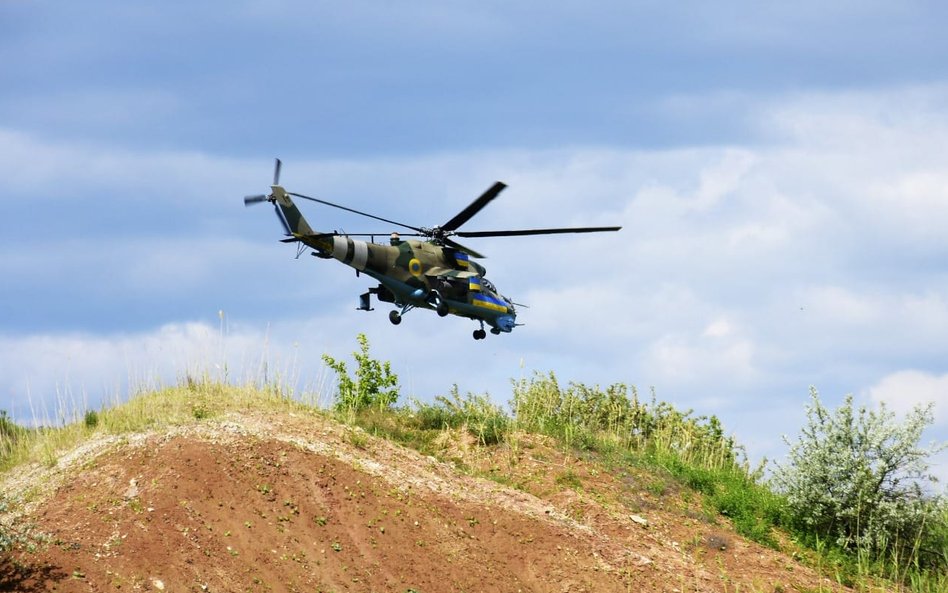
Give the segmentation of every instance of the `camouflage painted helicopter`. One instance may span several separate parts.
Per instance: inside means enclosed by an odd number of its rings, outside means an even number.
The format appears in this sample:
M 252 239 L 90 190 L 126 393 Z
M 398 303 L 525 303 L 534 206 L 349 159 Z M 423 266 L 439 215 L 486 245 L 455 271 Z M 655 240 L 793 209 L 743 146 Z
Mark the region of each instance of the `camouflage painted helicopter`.
M 378 285 L 361 294 L 358 310 L 372 311 L 370 299 L 374 293 L 380 302 L 392 303 L 400 308 L 389 312 L 390 323 L 398 325 L 406 312 L 415 308 L 434 309 L 441 318 L 451 314 L 477 321 L 481 326 L 472 333 L 476 341 L 486 337 L 485 322 L 493 334 L 510 333 L 517 325 L 515 304 L 505 296 L 485 277 L 486 269 L 472 258 L 485 257 L 453 240 L 454 236 L 468 238 L 618 231 L 621 227 L 588 227 L 529 229 L 497 231 L 461 231 L 457 230 L 495 198 L 507 185 L 498 181 L 455 216 L 440 226 L 418 227 L 387 219 L 320 199 L 285 190 L 279 183 L 281 163 L 277 158 L 271 193 L 244 197 L 245 206 L 266 201 L 272 203 L 287 236 L 282 242 L 298 244 L 297 258 L 309 247 L 315 257 L 337 260 L 378 281 Z M 413 232 L 393 232 L 387 245 L 352 238 L 361 236 L 374 238 L 385 233 L 364 233 L 316 232 L 306 221 L 290 196 L 319 203 L 397 226 Z M 424 238 L 404 240 L 403 236 Z

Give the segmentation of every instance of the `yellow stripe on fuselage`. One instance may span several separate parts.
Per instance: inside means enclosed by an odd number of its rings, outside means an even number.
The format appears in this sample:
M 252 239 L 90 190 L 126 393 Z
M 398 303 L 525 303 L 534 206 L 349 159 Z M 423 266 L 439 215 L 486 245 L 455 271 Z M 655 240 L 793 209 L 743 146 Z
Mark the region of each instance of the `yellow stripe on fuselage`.
M 480 297 L 480 295 L 475 295 L 473 299 L 472 304 L 475 306 L 481 307 L 500 312 L 507 312 L 507 307 L 492 300 L 486 300 L 490 297 Z

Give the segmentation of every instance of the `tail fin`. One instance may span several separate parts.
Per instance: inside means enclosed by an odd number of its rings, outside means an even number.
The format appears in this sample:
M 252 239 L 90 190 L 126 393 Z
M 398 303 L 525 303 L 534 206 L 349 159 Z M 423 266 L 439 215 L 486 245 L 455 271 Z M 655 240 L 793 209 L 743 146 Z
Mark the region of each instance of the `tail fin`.
M 277 185 L 273 185 L 271 195 L 277 208 L 277 213 L 284 225 L 288 233 L 295 236 L 303 236 L 316 234 L 307 222 L 295 204 L 282 186 Z

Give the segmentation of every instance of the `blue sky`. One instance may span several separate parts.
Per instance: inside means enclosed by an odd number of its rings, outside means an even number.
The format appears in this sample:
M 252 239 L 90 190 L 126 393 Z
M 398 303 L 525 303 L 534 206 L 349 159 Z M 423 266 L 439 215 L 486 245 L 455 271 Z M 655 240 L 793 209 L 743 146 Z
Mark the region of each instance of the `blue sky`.
M 453 385 L 507 402 L 511 379 L 553 370 L 565 382 L 634 384 L 697 414 L 717 414 L 756 459 L 783 456 L 782 435 L 797 436 L 812 384 L 832 406 L 849 392 L 866 405 L 881 402 L 900 413 L 919 403 L 935 402 L 935 422 L 925 439 L 948 441 L 948 74 L 945 5 L 935 2 L 682 2 L 345 2 L 43 2 L 0 0 L 0 406 L 21 420 L 55 418 L 57 408 L 95 406 L 134 387 L 173 382 L 188 371 L 257 379 L 261 366 L 306 389 L 328 392 L 333 384 L 319 356 L 348 357 L 360 331 L 400 375 L 405 396 L 428 399 Z M 274 156 L 283 158 L 286 187 L 415 225 L 443 223 L 498 179 L 510 184 L 465 230 L 572 225 L 623 225 L 620 234 L 474 240 L 495 285 L 524 304 L 515 333 L 474 342 L 472 322 L 417 312 L 391 327 L 384 308 L 368 314 L 353 309 L 369 283 L 339 264 L 294 256 L 267 208 L 244 209 L 241 197 L 267 191 Z M 317 229 L 388 233 L 391 229 L 307 203 L 304 212 Z M 941 457 L 935 471 L 948 480 L 948 457 Z

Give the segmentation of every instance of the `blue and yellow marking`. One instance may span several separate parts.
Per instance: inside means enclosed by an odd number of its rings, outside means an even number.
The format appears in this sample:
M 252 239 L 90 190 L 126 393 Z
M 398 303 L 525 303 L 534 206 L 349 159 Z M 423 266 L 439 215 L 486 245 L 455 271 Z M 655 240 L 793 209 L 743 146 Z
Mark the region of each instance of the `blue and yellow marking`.
M 467 254 L 459 251 L 455 253 L 455 259 L 457 264 L 460 268 L 465 269 L 469 268 L 470 263 L 469 258 Z
M 408 268 L 409 271 L 413 276 L 418 277 L 422 275 L 422 264 L 417 258 L 413 258 L 409 261 Z
M 473 276 L 469 278 L 469 291 L 474 292 L 479 292 L 481 289 L 481 278 Z
M 499 312 L 507 312 L 508 310 L 507 305 L 501 301 L 492 297 L 482 294 L 472 294 L 472 304 L 475 306 L 480 307 Z

